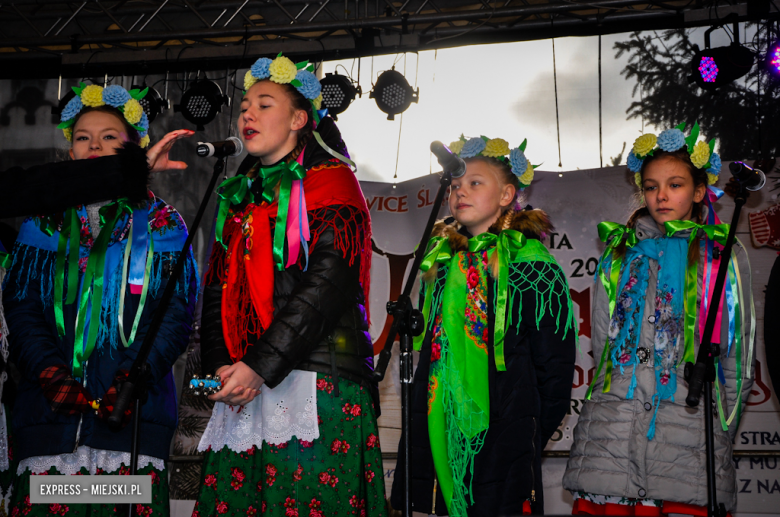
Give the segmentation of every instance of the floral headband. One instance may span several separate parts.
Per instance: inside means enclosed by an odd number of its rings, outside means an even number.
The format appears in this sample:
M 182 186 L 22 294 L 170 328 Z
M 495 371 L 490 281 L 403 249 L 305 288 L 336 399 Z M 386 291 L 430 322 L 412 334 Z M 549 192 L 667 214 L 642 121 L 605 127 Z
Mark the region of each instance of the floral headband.
M 715 138 L 707 142 L 703 141 L 697 142 L 699 135 L 699 124 L 695 122 L 690 134 L 687 138 L 683 132 L 686 124 L 682 123 L 674 128 L 663 131 L 657 137 L 653 134 L 644 134 L 636 139 L 627 159 L 627 166 L 629 170 L 635 173 L 634 180 L 641 190 L 641 178 L 640 171 L 645 158 L 657 151 L 674 152 L 686 147 L 694 166 L 699 169 L 703 169 L 707 172 L 709 185 L 713 185 L 717 182 L 722 166 L 722 161 L 718 154 L 714 152 Z
M 149 145 L 150 139 L 148 135 L 149 121 L 139 101 L 147 95 L 148 87 L 142 91 L 135 89 L 128 91 L 118 85 L 112 85 L 105 88 L 98 85 L 86 85 L 82 82 L 79 86 L 71 88 L 77 95 L 67 103 L 61 114 L 61 122 L 56 128 L 62 129 L 65 137 L 68 141 L 72 141 L 72 134 L 76 116 L 85 107 L 97 107 L 108 105 L 116 109 L 122 114 L 130 126 L 137 130 L 141 139 L 139 144 L 143 149 Z
M 508 142 L 500 138 L 490 139 L 484 136 L 466 139 L 462 134 L 459 139 L 449 145 L 450 150 L 462 158 L 468 158 L 478 156 L 494 158 L 510 166 L 513 174 L 518 177 L 520 184 L 520 190 L 523 190 L 532 183 L 534 175 L 534 169 L 540 165 L 533 165 L 529 162 L 524 153 L 527 143 L 526 138 L 519 147 L 510 150 Z
M 273 82 L 280 84 L 292 84 L 305 98 L 311 102 L 315 112 L 320 109 L 322 101 L 321 85 L 314 72 L 314 67 L 306 61 L 295 64 L 280 52 L 274 60 L 263 57 L 258 59 L 246 73 L 244 79 L 244 90 L 249 90 L 253 85 L 262 80 L 269 79 Z

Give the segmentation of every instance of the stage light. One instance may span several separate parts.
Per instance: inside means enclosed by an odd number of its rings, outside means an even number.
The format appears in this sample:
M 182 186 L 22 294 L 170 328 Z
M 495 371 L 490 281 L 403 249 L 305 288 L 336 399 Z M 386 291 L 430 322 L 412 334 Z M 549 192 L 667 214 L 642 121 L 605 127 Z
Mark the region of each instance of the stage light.
M 147 116 L 149 123 L 153 122 L 155 118 L 165 110 L 170 108 L 170 100 L 163 100 L 158 91 L 152 87 L 148 87 L 148 91 L 145 97 L 139 101 L 143 109 Z M 137 89 L 142 92 L 148 86 L 144 83 L 142 86 L 135 85 L 131 86 L 131 89 Z
M 334 73 L 326 73 L 324 78 L 320 80 L 322 88 L 322 103 L 321 108 L 328 108 L 328 114 L 335 120 L 337 120 L 337 115 L 345 111 L 354 99 L 356 95 L 362 96 L 362 91 L 359 85 L 355 86 L 350 78 Z
M 215 83 L 208 79 L 194 81 L 188 90 L 185 91 L 178 105 L 174 105 L 174 112 L 181 112 L 185 119 L 196 125 L 196 129 L 199 131 L 203 130 L 205 125 L 212 121 L 221 110 L 221 105 L 228 105 L 228 98 L 222 94 L 220 87 Z
M 703 89 L 713 91 L 747 74 L 752 67 L 755 59 L 755 53 L 739 44 L 733 44 L 728 46 L 715 48 L 709 48 L 696 52 L 692 61 L 692 73 L 689 77 L 689 82 L 695 82 Z
M 412 102 L 417 103 L 419 99 L 419 88 L 415 92 L 411 87 L 403 75 L 393 69 L 380 74 L 374 87 L 370 93 L 369 98 L 374 98 L 380 110 L 388 114 L 388 120 L 394 120 L 394 115 L 402 113 L 407 110 Z
M 770 72 L 777 75 L 780 75 L 780 41 L 779 41 L 773 45 L 767 55 L 767 66 Z

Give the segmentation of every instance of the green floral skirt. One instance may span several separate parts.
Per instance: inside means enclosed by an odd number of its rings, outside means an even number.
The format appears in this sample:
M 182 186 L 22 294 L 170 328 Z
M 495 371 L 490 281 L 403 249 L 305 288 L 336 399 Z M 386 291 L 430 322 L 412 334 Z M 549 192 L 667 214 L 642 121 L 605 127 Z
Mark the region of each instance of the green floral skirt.
M 30 470 L 26 470 L 23 474 L 15 478 L 11 495 L 10 516 L 15 517 L 27 516 L 32 517 L 54 516 L 73 517 L 90 516 L 103 517 L 123 515 L 128 505 L 100 504 L 30 504 L 30 475 L 61 475 L 54 466 L 48 472 L 40 474 L 31 474 Z M 147 505 L 141 504 L 136 505 L 136 515 L 141 516 L 167 517 L 170 513 L 167 471 L 160 471 L 149 464 L 145 467 L 137 470 L 137 475 L 152 475 L 152 503 Z M 130 469 L 123 464 L 118 470 L 110 473 L 97 469 L 96 475 L 129 475 Z M 89 475 L 89 471 L 83 467 L 76 475 Z
M 225 515 L 232 516 L 252 516 L 262 514 L 290 517 L 318 517 L 355 515 L 367 517 L 383 517 L 387 515 L 381 453 L 375 414 L 370 393 L 358 384 L 339 378 L 339 397 L 335 393 L 331 376 L 317 374 L 317 406 L 320 437 L 311 443 L 294 438 L 282 445 L 274 446 L 264 442 L 261 449 L 254 447 L 238 454 L 225 447 L 218 451 L 207 451 L 204 462 L 202 485 L 193 517 Z

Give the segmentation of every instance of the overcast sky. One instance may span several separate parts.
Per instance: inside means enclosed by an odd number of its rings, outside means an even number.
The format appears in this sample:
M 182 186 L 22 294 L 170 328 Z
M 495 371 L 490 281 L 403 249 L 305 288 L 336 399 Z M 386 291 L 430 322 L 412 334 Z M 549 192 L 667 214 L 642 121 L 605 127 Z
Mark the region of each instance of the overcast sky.
M 566 171 L 599 167 L 598 37 L 555 39 L 560 135 L 561 168 L 559 163 L 553 71 L 553 46 L 551 40 L 472 46 L 418 53 L 402 54 L 363 59 L 360 68 L 360 83 L 364 91 L 339 118 L 338 123 L 350 151 L 357 163 L 359 179 L 392 182 L 397 169 L 398 182 L 439 170 L 428 150 L 431 141 L 440 140 L 447 145 L 462 133 L 468 137 L 484 135 L 493 138 L 504 138 L 513 148 L 528 138 L 526 154 L 534 164 L 542 163 L 542 170 Z M 602 36 L 602 129 L 604 166 L 610 165 L 610 157 L 618 155 L 625 141 L 628 150 L 644 126 L 641 119 L 626 120 L 626 111 L 632 101 L 633 82 L 620 75 L 629 57 L 615 58 L 614 43 L 628 39 L 628 34 Z M 394 63 L 398 71 L 403 73 L 412 86 L 420 89 L 419 102 L 390 122 L 367 95 L 380 72 L 391 68 Z M 357 60 L 324 62 L 323 71 L 345 73 L 343 66 L 357 79 Z M 723 30 L 712 33 L 712 46 L 727 45 L 729 41 Z M 696 29 L 692 39 L 703 47 L 703 29 Z

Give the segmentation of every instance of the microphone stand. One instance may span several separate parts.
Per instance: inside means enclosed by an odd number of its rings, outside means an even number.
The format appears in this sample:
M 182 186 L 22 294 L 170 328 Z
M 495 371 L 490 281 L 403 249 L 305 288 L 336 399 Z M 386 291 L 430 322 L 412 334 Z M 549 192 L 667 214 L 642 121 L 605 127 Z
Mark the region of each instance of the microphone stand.
M 705 445 L 706 455 L 707 489 L 708 502 L 707 507 L 708 517 L 726 517 L 727 513 L 723 504 L 717 504 L 716 474 L 714 444 L 713 407 L 712 387 L 716 379 L 715 358 L 720 355 L 720 343 L 712 343 L 715 322 L 719 307 L 737 227 L 742 209 L 749 195 L 745 183 L 738 182 L 739 190 L 735 198 L 735 206 L 726 243 L 722 252 L 712 298 L 708 306 L 708 313 L 695 364 L 690 362 L 685 363 L 684 375 L 689 387 L 686 403 L 691 408 L 697 407 L 703 388 L 704 396 Z
M 133 403 L 133 422 L 132 426 L 130 475 L 136 475 L 138 466 L 140 423 L 140 411 L 147 398 L 147 383 L 151 371 L 147 360 L 174 293 L 176 284 L 183 271 L 187 255 L 212 193 L 215 189 L 217 180 L 224 170 L 225 159 L 221 156 L 214 165 L 213 174 L 194 221 L 189 230 L 187 238 L 166 285 L 157 309 L 154 313 L 146 335 L 128 375 L 127 380 L 122 384 L 112 413 L 108 420 L 109 427 L 114 431 L 119 431 L 122 427 L 123 413 Z M 127 508 L 127 516 L 132 517 L 134 513 L 134 506 L 131 502 Z
M 377 383 L 383 379 L 392 353 L 392 348 L 396 335 L 400 333 L 400 372 L 402 412 L 402 452 L 404 460 L 404 500 L 403 517 L 412 517 L 411 498 L 411 391 L 413 379 L 413 363 L 412 359 L 413 337 L 422 334 L 425 323 L 421 312 L 413 307 L 410 296 L 422 261 L 427 250 L 427 245 L 445 194 L 452 181 L 452 172 L 443 172 L 440 179 L 440 185 L 421 240 L 416 249 L 414 260 L 403 290 L 397 301 L 387 303 L 387 311 L 393 318 L 393 322 L 374 371 L 373 378 Z

